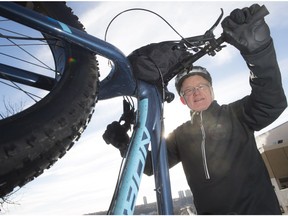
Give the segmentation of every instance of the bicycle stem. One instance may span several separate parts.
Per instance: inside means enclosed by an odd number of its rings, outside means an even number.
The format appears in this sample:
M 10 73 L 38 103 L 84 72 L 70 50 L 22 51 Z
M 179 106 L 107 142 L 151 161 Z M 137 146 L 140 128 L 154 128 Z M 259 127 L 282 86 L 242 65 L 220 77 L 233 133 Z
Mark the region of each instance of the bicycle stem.
M 221 49 L 221 47 L 220 45 L 224 42 L 224 38 L 223 33 L 219 38 L 215 39 L 209 41 L 209 44 L 208 44 L 199 51 L 194 54 L 193 55 L 186 58 L 181 62 L 183 68 L 179 68 L 178 70 L 180 71 L 184 69 L 184 68 L 188 68 L 191 67 L 192 64 L 202 57 L 207 54 L 212 55 L 213 55 L 216 49 L 217 52 L 217 49 Z

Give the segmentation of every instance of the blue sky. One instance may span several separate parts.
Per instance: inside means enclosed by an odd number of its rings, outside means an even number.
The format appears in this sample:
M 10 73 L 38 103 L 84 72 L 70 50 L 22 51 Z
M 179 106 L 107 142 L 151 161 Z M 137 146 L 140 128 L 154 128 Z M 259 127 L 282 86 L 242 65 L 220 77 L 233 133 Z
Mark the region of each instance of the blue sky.
M 27 214 L 31 215 L 48 214 L 74 214 L 79 215 L 108 209 L 112 197 L 121 160 L 119 152 L 111 146 L 106 144 L 102 139 L 102 135 L 105 131 L 106 125 L 119 118 L 122 112 L 122 97 L 110 100 L 98 102 L 91 122 L 81 138 L 71 150 L 51 168 L 35 180 L 25 186 L 10 198 L 17 204 L 5 206 L 5 214 Z M 224 8 L 224 16 L 228 15 L 234 8 L 240 8 L 252 5 L 250 1 L 228 2 L 206 1 L 148 2 L 135 1 L 123 2 L 119 1 L 109 2 L 77 2 L 67 2 L 85 26 L 88 33 L 102 39 L 109 21 L 118 13 L 129 8 L 140 7 L 152 10 L 160 14 L 185 37 L 203 34 L 213 24 L 220 14 L 220 8 Z M 115 20 L 109 30 L 107 40 L 121 50 L 127 55 L 137 48 L 150 43 L 171 40 L 180 39 L 165 23 L 154 15 L 141 12 L 131 12 L 123 15 Z M 250 93 L 250 88 L 248 82 L 249 71 L 239 52 L 233 47 L 229 45 L 214 57 L 206 56 L 194 65 L 201 65 L 207 68 L 212 75 L 216 100 L 221 104 L 232 102 Z M 278 60 L 282 75 L 282 81 L 287 96 L 288 93 L 288 56 L 287 51 L 288 43 L 287 39 L 288 31 L 288 2 L 274 2 L 265 1 L 258 4 L 265 4 L 270 13 L 265 19 L 269 25 L 274 42 Z M 181 104 L 178 97 L 170 104 L 165 104 L 165 121 L 166 133 L 171 131 L 180 124 L 189 119 L 189 110 Z M 170 170 L 173 197 L 178 197 L 178 191 L 189 189 L 180 164 Z M 143 204 L 143 196 L 147 196 L 149 202 L 155 201 L 154 184 L 153 177 L 143 176 L 137 203 Z M 287 108 L 284 113 L 270 126 L 256 133 L 260 134 L 288 120 Z M 101 80 L 108 72 L 107 60 L 99 58 L 100 64 Z M 218 37 L 221 33 L 221 25 L 214 31 Z M 168 87 L 171 91 L 175 92 L 173 80 Z

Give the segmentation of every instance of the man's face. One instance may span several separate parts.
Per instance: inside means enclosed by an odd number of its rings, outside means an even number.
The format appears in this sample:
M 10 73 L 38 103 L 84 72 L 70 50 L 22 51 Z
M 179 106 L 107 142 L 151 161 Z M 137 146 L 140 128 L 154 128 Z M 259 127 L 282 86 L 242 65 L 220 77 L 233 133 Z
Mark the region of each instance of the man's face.
M 196 111 L 201 111 L 205 110 L 209 107 L 213 100 L 213 91 L 211 86 L 209 82 L 201 76 L 197 75 L 193 75 L 185 79 L 183 83 L 182 82 L 181 92 L 181 96 L 180 98 L 183 104 L 187 105 L 191 110 Z

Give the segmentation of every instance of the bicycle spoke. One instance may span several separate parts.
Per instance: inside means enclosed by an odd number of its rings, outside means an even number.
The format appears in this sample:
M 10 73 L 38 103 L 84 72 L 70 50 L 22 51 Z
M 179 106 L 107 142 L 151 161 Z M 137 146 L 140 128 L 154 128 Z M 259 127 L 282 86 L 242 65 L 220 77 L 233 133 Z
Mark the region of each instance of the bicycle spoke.
M 57 72 L 49 67 L 45 67 L 41 65 L 33 63 L 29 61 L 27 61 L 23 59 L 18 58 L 14 56 L 6 54 L 7 53 L 1 53 L 0 51 L 0 55 L 6 56 L 14 59 L 20 61 L 30 64 L 35 66 L 40 67 L 44 69 L 51 70 L 49 71 L 54 71 L 55 73 Z
M 16 43 L 9 39 L 6 39 L 12 43 L 27 54 L 40 63 L 41 63 L 51 70 L 52 70 L 49 66 L 39 59 L 37 58 L 33 55 L 24 49 L 20 46 L 19 47 Z
M 1 83 L 15 89 L 19 90 L 23 92 L 30 98 L 35 102 L 37 102 L 37 100 L 32 97 L 34 97 L 40 99 L 41 99 L 43 98 L 39 96 L 30 92 L 28 92 L 24 90 L 22 89 L 24 88 L 18 87 L 20 86 L 15 83 L 16 82 L 10 81 L 10 82 L 14 84 L 12 85 L 8 83 L 6 83 L 0 80 L 0 84 Z
M 0 30 L 4 30 L 3 31 L 11 33 L 15 35 L 19 35 L 19 37 L 13 36 L 9 35 L 11 36 L 1 34 L 1 36 L 0 37 L 14 39 L 29 40 L 38 40 L 43 42 L 44 44 L 45 42 L 45 38 L 41 37 L 41 38 L 30 37 L 30 36 L 19 33 L 5 28 L 1 28 L 0 26 Z
M 0 55 L 2 56 L 0 60 L 9 67 L 9 66 L 22 68 L 32 72 L 37 76 L 37 74 L 46 76 L 52 80 L 57 78 L 59 81 L 60 72 L 58 72 L 47 63 L 51 59 L 50 63 L 54 63 L 52 55 L 48 43 L 52 43 L 54 47 L 63 48 L 57 45 L 57 39 L 53 38 L 47 38 L 32 29 L 27 31 L 29 35 L 20 33 L 18 32 L 19 28 L 29 28 L 15 23 L 9 20 L 0 18 L 1 25 L 0 30 Z M 17 94 L 17 91 L 22 93 L 27 98 L 35 103 L 42 99 L 50 91 L 39 89 L 39 87 L 27 86 L 27 84 L 19 84 L 17 78 L 15 81 L 12 75 L 6 74 L 14 80 L 12 80 L 4 74 L 10 71 L 1 72 L 2 80 L 0 77 L 0 89 L 1 95 L 9 97 L 15 104 L 19 103 L 19 99 L 14 99 L 22 96 Z M 0 104 L 0 120 L 17 113 L 12 113 L 7 110 L 7 105 L 5 108 L 5 103 Z M 43 48 L 43 52 L 38 51 Z M 50 53 L 51 57 L 46 57 Z M 23 111 L 17 109 L 17 112 Z M 37 52 L 40 56 L 36 56 Z M 41 57 L 43 53 L 44 57 Z

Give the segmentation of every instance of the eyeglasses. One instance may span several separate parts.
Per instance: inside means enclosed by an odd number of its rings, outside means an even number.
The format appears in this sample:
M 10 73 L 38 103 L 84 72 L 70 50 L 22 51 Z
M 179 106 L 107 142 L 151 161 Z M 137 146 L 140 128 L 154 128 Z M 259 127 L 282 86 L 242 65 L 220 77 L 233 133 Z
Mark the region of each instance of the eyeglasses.
M 183 98 L 185 96 L 189 96 L 196 93 L 196 91 L 204 91 L 208 89 L 209 87 L 210 89 L 210 84 L 199 84 L 198 86 L 194 87 L 190 87 L 186 89 L 183 92 L 182 90 L 180 94 Z

